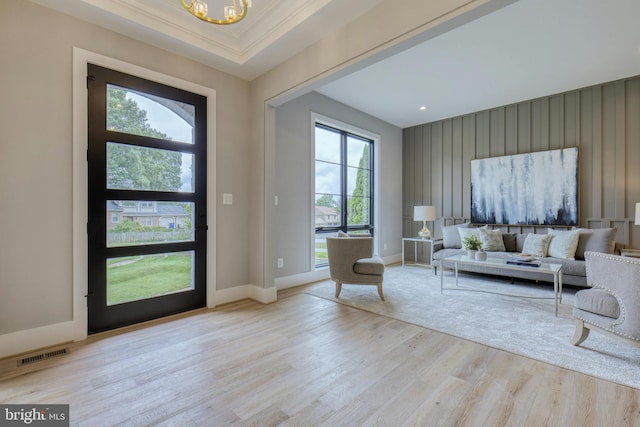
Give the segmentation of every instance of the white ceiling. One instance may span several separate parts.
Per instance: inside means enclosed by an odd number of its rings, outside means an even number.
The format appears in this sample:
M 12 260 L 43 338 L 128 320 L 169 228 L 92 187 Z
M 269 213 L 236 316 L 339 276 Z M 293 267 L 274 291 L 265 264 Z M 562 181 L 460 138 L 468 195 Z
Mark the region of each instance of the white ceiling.
M 190 15 L 177 0 L 30 0 L 36 3 L 159 47 L 171 51 L 248 80 L 255 78 L 319 40 L 324 36 L 363 14 L 383 0 L 253 0 L 253 5 L 243 20 L 233 25 L 215 25 L 204 22 Z M 232 4 L 232 0 L 207 0 L 209 16 L 222 20 L 224 6 Z
M 332 98 L 400 127 L 405 127 L 640 74 L 640 0 L 520 0 L 512 4 L 433 39 L 332 82 L 316 90 Z M 176 52 L 223 71 L 251 80 L 374 7 L 383 0 L 255 0 L 245 20 L 230 26 L 218 26 L 201 22 L 184 11 L 178 0 L 30 0 L 170 51 Z M 211 15 L 232 0 L 208 0 Z M 424 112 L 417 108 L 422 105 L 428 107 Z
M 433 39 L 327 85 L 317 91 L 402 128 L 491 108 L 640 74 L 640 0 L 521 0 Z M 426 111 L 420 111 L 419 106 L 427 106 Z

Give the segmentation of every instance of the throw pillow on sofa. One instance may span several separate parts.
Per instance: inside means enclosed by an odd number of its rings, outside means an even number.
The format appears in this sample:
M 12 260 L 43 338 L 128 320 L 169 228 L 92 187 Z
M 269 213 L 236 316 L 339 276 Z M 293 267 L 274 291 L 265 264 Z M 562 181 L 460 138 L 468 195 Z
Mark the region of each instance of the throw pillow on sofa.
M 575 255 L 580 234 L 580 230 L 571 230 L 565 231 L 550 229 L 548 229 L 548 234 L 553 236 L 550 242 L 548 250 L 548 256 L 563 259 L 575 259 Z
M 463 242 L 465 238 L 472 236 L 478 237 L 479 239 L 479 229 L 474 227 L 475 228 L 459 228 L 458 231 L 461 243 L 462 242 Z
M 470 225 L 470 223 L 465 223 L 456 225 L 446 226 L 442 228 L 443 238 L 443 244 L 444 248 L 458 249 L 462 248 L 462 244 L 458 230 L 460 228 L 468 228 Z
M 526 238 L 523 247 L 523 253 L 530 254 L 530 255 L 543 257 L 547 256 L 549 244 L 551 240 L 552 236 L 548 234 L 537 234 L 529 233 Z
M 594 229 L 577 229 L 580 233 L 578 244 L 575 256 L 575 259 L 584 260 L 584 252 L 588 251 L 599 252 L 613 255 L 615 247 L 615 238 L 617 231 L 617 227 L 612 228 Z
M 505 249 L 505 251 L 510 252 L 518 252 L 517 247 L 517 234 L 515 233 L 502 233 L 503 241 Z
M 484 228 L 478 228 L 478 236 L 482 244 L 482 249 L 486 251 L 506 251 L 503 239 L 501 230 L 491 230 Z

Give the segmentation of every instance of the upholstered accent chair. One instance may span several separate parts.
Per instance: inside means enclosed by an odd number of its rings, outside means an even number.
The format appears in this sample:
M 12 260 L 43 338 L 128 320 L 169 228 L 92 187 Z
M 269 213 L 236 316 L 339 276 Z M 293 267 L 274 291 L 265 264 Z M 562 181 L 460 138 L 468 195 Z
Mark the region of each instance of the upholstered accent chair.
M 585 252 L 587 285 L 593 288 L 578 291 L 575 296 L 573 315 L 577 323 L 573 341 L 573 345 L 579 345 L 588 337 L 590 329 L 623 339 L 636 345 L 640 346 L 640 259 L 606 254 L 595 252 Z
M 382 286 L 384 270 L 384 264 L 381 258 L 373 255 L 373 241 L 372 237 L 350 237 L 327 237 L 327 243 L 328 259 L 331 279 L 336 282 L 336 290 L 335 295 L 337 299 L 341 292 L 343 284 L 355 284 L 376 285 L 380 297 L 384 302 L 383 290 Z

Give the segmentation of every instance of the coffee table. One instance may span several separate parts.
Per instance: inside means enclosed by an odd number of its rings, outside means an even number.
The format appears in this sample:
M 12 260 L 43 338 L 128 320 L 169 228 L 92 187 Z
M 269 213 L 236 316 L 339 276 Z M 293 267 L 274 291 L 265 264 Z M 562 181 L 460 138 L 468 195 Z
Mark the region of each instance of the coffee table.
M 488 258 L 484 261 L 477 260 L 466 255 L 458 255 L 442 259 L 442 263 L 449 262 L 454 264 L 456 283 L 456 288 L 444 288 L 444 271 L 440 273 L 441 283 L 441 294 L 446 290 L 462 290 L 482 292 L 487 292 L 487 291 L 463 288 L 458 288 L 458 265 L 473 265 L 493 268 L 495 269 L 517 271 L 534 271 L 540 273 L 545 273 L 553 276 L 555 308 L 555 315 L 558 316 L 558 306 L 562 301 L 562 264 L 555 264 L 543 263 L 538 267 L 525 266 L 508 264 L 506 259 Z M 534 297 L 521 295 L 507 294 L 499 294 L 503 295 L 526 298 L 547 299 L 551 299 L 551 297 Z

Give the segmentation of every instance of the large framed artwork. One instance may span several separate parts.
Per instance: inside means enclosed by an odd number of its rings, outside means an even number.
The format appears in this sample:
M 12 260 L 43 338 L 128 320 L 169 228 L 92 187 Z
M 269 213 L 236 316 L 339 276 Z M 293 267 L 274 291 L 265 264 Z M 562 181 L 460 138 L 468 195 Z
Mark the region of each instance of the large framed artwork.
M 473 223 L 499 224 L 555 225 L 573 226 L 578 224 L 578 148 L 573 148 L 554 150 L 473 160 L 471 162 L 471 219 Z

